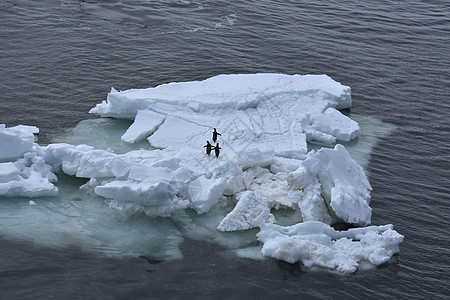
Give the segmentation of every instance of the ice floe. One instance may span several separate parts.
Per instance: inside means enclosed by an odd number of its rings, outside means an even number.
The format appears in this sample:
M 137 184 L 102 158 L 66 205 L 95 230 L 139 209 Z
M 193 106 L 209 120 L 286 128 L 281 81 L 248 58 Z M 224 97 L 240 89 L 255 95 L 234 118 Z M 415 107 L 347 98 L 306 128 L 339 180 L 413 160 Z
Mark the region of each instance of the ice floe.
M 309 221 L 286 227 L 281 226 L 274 224 L 266 224 L 257 235 L 259 240 L 264 243 L 262 250 L 263 255 L 293 263 L 300 261 L 307 267 L 311 267 L 315 266 L 332 269 L 346 273 L 351 273 L 356 271 L 358 266 L 365 262 L 368 262 L 374 265 L 378 265 L 388 262 L 394 253 L 398 253 L 399 249 L 398 245 L 403 241 L 403 236 L 399 234 L 394 230 L 392 225 L 376 226 L 370 226 L 362 228 L 354 228 L 344 231 L 337 231 L 330 226 L 321 222 L 315 221 Z
M 256 238 L 263 243 L 262 254 L 292 263 L 299 261 L 308 267 L 319 266 L 346 272 L 354 272 L 362 261 L 376 265 L 386 262 L 398 249 L 403 237 L 389 226 L 368 226 L 371 222 L 370 193 L 372 189 L 361 166 L 355 162 L 345 147 L 339 144 L 355 140 L 361 131 L 358 123 L 338 111 L 351 106 L 351 89 L 323 75 L 247 74 L 243 75 L 220 75 L 201 81 L 164 84 L 153 88 L 122 91 L 112 90 L 107 99 L 89 111 L 102 116 L 134 120 L 132 124 L 121 136 L 122 141 L 133 145 L 146 140 L 154 150 L 137 149 L 120 154 L 82 144 L 54 143 L 43 147 L 33 141 L 38 129 L 32 126 L 0 127 L 0 196 L 30 197 L 53 196 L 58 193 L 56 173 L 61 172 L 87 180 L 80 191 L 104 198 L 110 207 L 128 217 L 138 213 L 153 217 L 174 218 L 186 228 L 192 228 L 195 217 L 180 217 L 190 210 L 206 221 L 205 230 L 217 237 L 222 232 L 244 231 L 253 228 L 260 230 Z M 222 134 L 218 138 L 221 150 L 219 157 L 205 154 L 204 144 L 211 139 L 213 127 Z M 291 227 L 278 224 L 276 213 L 280 210 L 294 211 Z M 347 223 L 356 226 L 367 226 L 338 232 L 329 226 L 335 223 Z M 308 151 L 308 141 L 327 147 Z

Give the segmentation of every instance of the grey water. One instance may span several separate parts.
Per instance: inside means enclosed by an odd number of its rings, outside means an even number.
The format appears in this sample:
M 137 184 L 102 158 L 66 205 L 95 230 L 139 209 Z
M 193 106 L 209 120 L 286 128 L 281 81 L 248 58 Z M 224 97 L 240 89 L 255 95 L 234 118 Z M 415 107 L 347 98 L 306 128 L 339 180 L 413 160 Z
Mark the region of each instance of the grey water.
M 0 221 L 0 298 L 5 299 L 180 299 L 271 299 L 275 298 L 298 299 L 448 299 L 450 292 L 449 210 L 450 174 L 450 1 L 403 1 L 290 1 L 138 0 L 40 0 L 3 0 L 0 4 L 0 122 L 10 127 L 21 123 L 40 127 L 39 143 L 49 143 L 55 134 L 74 127 L 80 121 L 94 117 L 86 112 L 105 98 L 111 87 L 118 89 L 145 88 L 168 82 L 198 80 L 220 74 L 270 72 L 293 74 L 325 74 L 352 88 L 353 106 L 350 113 L 374 117 L 395 126 L 390 135 L 381 139 L 373 150 L 367 169 L 372 187 L 373 225 L 392 224 L 405 238 L 397 255 L 387 264 L 375 269 L 359 271 L 352 275 L 342 275 L 324 272 L 304 272 L 301 267 L 269 259 L 260 261 L 220 255 L 221 249 L 216 244 L 185 239 L 181 246 L 182 260 L 157 261 L 144 257 L 111 258 L 87 253 L 75 245 L 59 248 L 44 247 L 23 239 L 12 239 L 4 234 L 4 222 Z

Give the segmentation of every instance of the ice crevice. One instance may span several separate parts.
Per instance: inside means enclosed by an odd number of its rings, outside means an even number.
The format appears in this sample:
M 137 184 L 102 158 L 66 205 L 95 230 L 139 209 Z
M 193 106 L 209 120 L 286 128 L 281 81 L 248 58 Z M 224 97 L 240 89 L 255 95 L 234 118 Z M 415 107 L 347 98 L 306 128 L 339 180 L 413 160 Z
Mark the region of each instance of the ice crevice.
M 121 91 L 111 90 L 106 100 L 89 111 L 100 116 L 129 119 L 134 121 L 122 136 L 121 141 L 132 144 L 145 140 L 157 149 L 151 151 L 139 149 L 120 154 L 86 145 L 59 143 L 42 146 L 33 141 L 38 129 L 32 126 L 0 127 L 0 197 L 20 196 L 24 197 L 53 196 L 58 193 L 56 172 L 61 171 L 69 175 L 88 179 L 82 190 L 105 198 L 110 208 L 119 211 L 125 216 L 142 213 L 152 217 L 171 217 L 189 209 L 200 215 L 206 215 L 225 203 L 229 208 L 218 223 L 209 224 L 211 230 L 222 232 L 244 231 L 253 228 L 260 229 L 257 238 L 263 245 L 261 251 L 263 255 L 292 263 L 300 262 L 307 267 L 320 267 L 346 272 L 355 272 L 364 261 L 376 265 L 387 262 L 393 254 L 399 252 L 398 246 L 404 238 L 389 225 L 371 227 L 370 193 L 372 189 L 362 168 L 339 142 L 351 141 L 358 137 L 360 130 L 358 123 L 343 114 L 338 110 L 351 107 L 351 89 L 324 75 L 247 74 L 243 75 L 220 75 L 202 81 L 169 83 L 152 88 Z M 222 149 L 218 158 L 213 153 L 207 155 L 203 146 L 210 140 L 213 127 L 221 133 L 217 141 Z M 279 225 L 275 214 L 280 208 L 296 212 L 289 226 Z M 338 231 L 329 226 L 335 223 L 347 223 L 358 227 L 344 231 Z M 306 144 L 312 140 L 328 146 L 309 152 Z

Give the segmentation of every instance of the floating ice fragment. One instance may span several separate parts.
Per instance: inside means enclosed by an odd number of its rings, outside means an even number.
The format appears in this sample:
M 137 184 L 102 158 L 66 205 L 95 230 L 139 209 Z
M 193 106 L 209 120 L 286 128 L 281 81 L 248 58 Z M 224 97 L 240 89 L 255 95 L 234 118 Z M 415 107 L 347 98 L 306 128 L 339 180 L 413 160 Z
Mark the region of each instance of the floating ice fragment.
M 331 136 L 338 140 L 345 141 L 349 141 L 353 139 L 359 135 L 360 129 L 358 123 L 352 120 L 334 108 L 331 107 L 326 109 L 323 113 L 319 114 L 314 114 L 311 116 L 312 122 L 311 126 L 316 132 L 320 132 Z
M 372 226 L 361 228 L 356 228 L 345 231 L 336 231 L 328 225 L 315 221 L 309 221 L 291 226 L 285 227 L 274 224 L 266 224 L 257 235 L 258 239 L 264 243 L 262 250 L 263 255 L 268 256 L 291 263 L 301 262 L 307 267 L 317 266 L 331 269 L 335 269 L 341 272 L 350 273 L 355 272 L 360 264 L 367 261 L 374 265 L 378 265 L 389 261 L 390 257 L 394 254 L 399 252 L 398 246 L 403 240 L 403 236 L 399 234 L 394 230 L 392 225 L 378 226 Z

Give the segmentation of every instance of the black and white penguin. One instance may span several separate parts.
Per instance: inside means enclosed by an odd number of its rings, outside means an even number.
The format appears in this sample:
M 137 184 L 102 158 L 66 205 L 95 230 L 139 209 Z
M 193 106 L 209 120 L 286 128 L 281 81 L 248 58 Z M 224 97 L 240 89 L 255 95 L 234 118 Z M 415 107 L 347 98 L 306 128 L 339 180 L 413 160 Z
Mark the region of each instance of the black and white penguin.
M 218 142 L 214 148 L 216 157 L 218 158 L 220 153 L 220 151 L 221 147 L 220 149 L 219 144 Z
M 221 135 L 221 134 L 216 131 L 216 128 L 214 128 L 213 135 L 213 142 L 216 142 L 217 140 L 218 135 L 222 136 Z
M 204 146 L 202 146 L 206 148 L 206 154 L 209 155 L 210 155 L 211 152 L 214 147 L 214 146 L 211 145 L 209 141 L 206 142 L 208 143 Z

